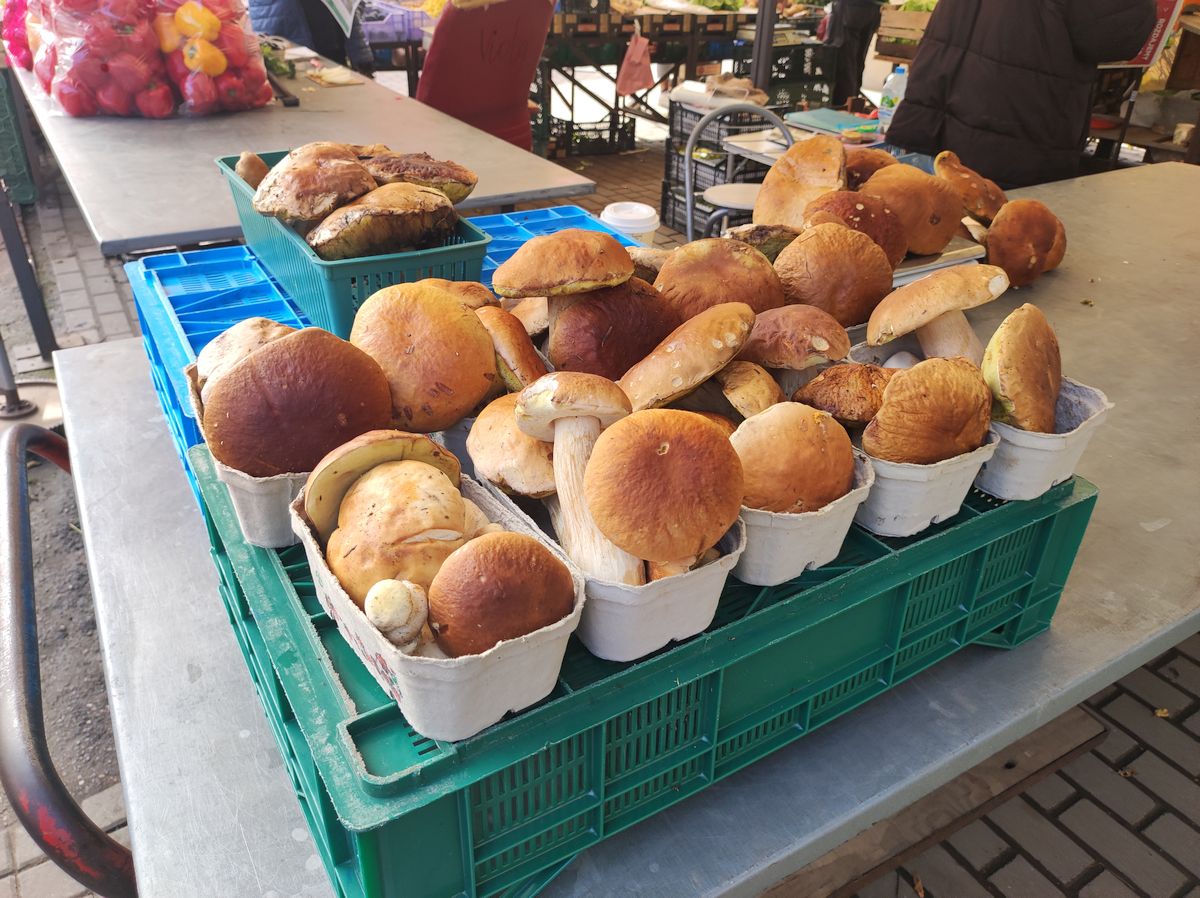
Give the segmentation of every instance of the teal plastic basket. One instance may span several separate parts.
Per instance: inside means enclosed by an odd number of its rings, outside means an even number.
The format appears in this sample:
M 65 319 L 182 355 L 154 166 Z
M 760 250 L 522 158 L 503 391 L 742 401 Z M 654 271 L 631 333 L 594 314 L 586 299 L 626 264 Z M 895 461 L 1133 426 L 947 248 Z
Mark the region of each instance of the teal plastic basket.
M 216 163 L 230 187 L 246 242 L 313 324 L 348 339 L 356 311 L 367 298 L 384 287 L 434 277 L 460 281 L 479 281 L 490 236 L 467 220 L 459 218 L 453 237 L 445 245 L 427 249 L 335 261 L 321 260 L 303 238 L 275 218 L 258 213 L 252 205 L 254 191 L 236 172 L 237 155 L 217 158 Z M 269 167 L 287 155 L 286 151 L 259 154 Z

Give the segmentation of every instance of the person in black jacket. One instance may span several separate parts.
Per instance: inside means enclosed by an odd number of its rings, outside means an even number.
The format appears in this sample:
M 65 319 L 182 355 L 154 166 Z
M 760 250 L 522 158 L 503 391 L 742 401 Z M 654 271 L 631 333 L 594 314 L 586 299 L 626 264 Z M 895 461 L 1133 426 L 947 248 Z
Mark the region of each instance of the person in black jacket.
M 859 95 L 868 50 L 881 21 L 881 0 L 834 0 L 827 29 L 826 43 L 838 48 L 832 92 L 832 105 L 843 108 L 848 100 Z
M 966 165 L 1008 188 L 1077 176 L 1081 148 L 1090 113 L 1089 102 L 1098 64 L 1132 58 L 1148 38 L 1156 21 L 1155 0 L 939 0 L 913 63 L 904 99 L 897 109 L 886 139 L 893 145 L 932 155 L 944 149 L 955 151 Z

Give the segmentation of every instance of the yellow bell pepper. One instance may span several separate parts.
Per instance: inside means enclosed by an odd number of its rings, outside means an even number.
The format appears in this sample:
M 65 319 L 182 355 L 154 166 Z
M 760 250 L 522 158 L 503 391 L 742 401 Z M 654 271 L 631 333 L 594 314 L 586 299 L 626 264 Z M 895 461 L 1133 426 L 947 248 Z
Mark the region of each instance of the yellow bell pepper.
M 179 48 L 183 42 L 183 37 L 175 25 L 174 16 L 170 13 L 158 13 L 155 17 L 153 24 L 154 30 L 158 38 L 162 54 L 168 54 Z
M 200 38 L 191 38 L 184 44 L 183 53 L 183 60 L 188 69 L 202 72 L 212 77 L 220 76 L 226 69 L 228 64 L 225 54 L 219 49 L 207 40 Z
M 194 0 L 187 0 L 174 12 L 174 25 L 180 34 L 189 38 L 201 38 L 207 41 L 215 40 L 219 34 L 221 27 L 221 23 L 218 17 L 213 13 Z

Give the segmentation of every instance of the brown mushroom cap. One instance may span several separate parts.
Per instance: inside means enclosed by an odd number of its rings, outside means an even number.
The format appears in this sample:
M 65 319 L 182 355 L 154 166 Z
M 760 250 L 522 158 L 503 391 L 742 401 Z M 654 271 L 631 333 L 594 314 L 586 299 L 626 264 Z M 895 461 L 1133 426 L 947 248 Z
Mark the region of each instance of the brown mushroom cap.
M 196 360 L 196 378 L 202 401 L 207 401 L 211 387 L 222 374 L 258 348 L 270 342 L 295 332 L 295 328 L 261 317 L 253 317 L 234 324 L 205 345 L 198 354 Z
M 651 353 L 627 371 L 617 383 L 628 397 L 635 411 L 665 405 L 696 388 L 736 357 L 750 334 L 755 318 L 753 310 L 747 304 L 734 302 L 716 305 L 687 320 L 666 337 Z
M 1061 382 L 1061 355 L 1056 335 L 1042 312 L 1028 302 L 1010 313 L 995 331 L 985 350 L 982 370 L 993 396 L 992 418 L 1028 431 L 1053 434 L 1056 429 L 1056 411 Z
M 899 164 L 897 159 L 885 150 L 864 147 L 856 148 L 851 147 L 846 149 L 846 187 L 850 190 L 858 190 L 875 172 L 884 167 Z
M 635 276 L 624 284 L 572 297 L 559 309 L 547 347 L 548 357 L 556 370 L 587 372 L 616 380 L 654 349 L 681 321 L 679 315 L 651 285 Z
M 830 366 L 794 393 L 793 400 L 827 412 L 845 426 L 861 427 L 866 425 L 877 413 L 881 404 L 883 391 L 895 370 L 869 364 L 841 364 Z
M 867 235 L 884 250 L 890 264 L 893 268 L 902 261 L 907 251 L 907 239 L 899 219 L 883 200 L 875 196 L 849 191 L 832 191 L 812 201 L 805 209 L 805 220 L 811 225 L 829 222 L 839 223 Z
M 630 401 L 618 385 L 610 380 L 596 375 L 577 372 L 554 372 L 544 376 L 520 392 L 515 408 L 517 423 L 522 432 L 536 439 L 553 442 L 555 422 L 566 418 L 587 417 L 599 419 L 601 428 L 608 427 L 631 412 Z
M 512 298 L 567 295 L 618 285 L 628 280 L 634 273 L 634 264 L 625 248 L 612 236 L 602 232 L 579 229 L 566 230 L 532 238 L 496 269 L 493 276 L 493 290 L 501 296 Z
M 975 450 L 983 444 L 988 432 L 992 395 L 979 369 L 963 358 L 932 358 L 893 375 L 885 388 L 880 409 L 863 433 L 863 450 L 874 458 L 898 463 L 931 464 Z
M 528 335 L 532 338 L 546 332 L 549 326 L 548 307 L 548 301 L 546 297 L 533 297 L 518 300 L 507 310 L 522 323 Z
M 472 425 L 466 441 L 466 448 L 478 475 L 494 484 L 505 493 L 541 498 L 554 494 L 556 490 L 552 458 L 553 443 L 533 438 L 522 432 L 517 423 L 516 410 L 519 394 L 509 393 L 492 401 L 478 415 Z
M 377 361 L 387 377 L 391 392 L 394 423 L 402 429 L 428 433 L 452 426 L 470 412 L 493 388 L 498 379 L 493 341 L 477 315 L 453 295 L 439 288 L 420 284 L 401 284 L 381 289 L 366 300 L 356 314 L 349 340 Z
M 655 287 L 676 311 L 682 321 L 716 305 L 731 302 L 743 302 L 756 312 L 784 305 L 784 292 L 778 276 L 764 255 L 746 243 L 722 238 L 708 238 L 690 243 L 674 251 L 664 263 L 655 281 Z
M 512 314 L 496 306 L 483 306 L 474 311 L 488 332 L 493 342 L 499 376 L 508 390 L 516 392 L 547 373 L 546 365 L 538 354 L 522 323 Z
M 850 340 L 845 328 L 826 312 L 813 306 L 798 304 L 767 312 L 756 317 L 752 331 L 740 354 L 740 358 L 768 368 L 799 370 L 818 364 L 843 359 L 850 350 Z
M 1028 286 L 1045 272 L 1052 270 L 1060 264 L 1066 252 L 1066 238 L 1064 225 L 1044 204 L 1036 200 L 1022 199 L 1008 202 L 1000 209 L 987 232 L 986 245 L 988 262 L 1004 269 L 1014 287 Z
M 883 299 L 871 314 L 868 324 L 867 341 L 869 345 L 878 346 L 916 330 L 947 312 L 974 308 L 998 298 L 1008 288 L 1008 277 L 1002 269 L 992 265 L 957 265 L 938 270 L 898 288 Z
M 737 425 L 732 420 L 725 416 L 714 412 L 692 412 L 707 420 L 715 426 L 728 438 L 736 429 Z
M 865 322 L 879 301 L 892 289 L 892 268 L 884 251 L 867 235 L 838 224 L 824 223 L 809 228 L 780 254 L 775 263 L 789 303 L 812 305 L 830 314 L 845 328 Z
M 781 513 L 801 513 L 815 511 L 846 494 L 854 484 L 854 459 L 851 441 L 844 428 L 827 413 L 796 402 L 782 402 L 742 422 L 730 440 L 742 463 L 745 493 L 743 503 L 746 507 Z
M 803 226 L 803 211 L 808 202 L 827 191 L 844 189 L 845 183 L 846 152 L 841 139 L 828 135 L 817 135 L 794 144 L 775 162 L 765 176 L 752 213 L 753 224 L 782 224 L 799 228 Z
M 960 221 L 962 204 L 959 196 L 948 183 L 909 165 L 901 164 L 880 169 L 860 188 L 861 192 L 881 198 L 899 218 L 908 242 L 908 252 L 920 255 L 940 253 L 955 235 Z
M 534 537 L 514 532 L 488 533 L 470 541 L 447 557 L 429 588 L 429 622 L 438 646 L 451 657 L 483 653 L 503 640 L 518 638 L 555 623 L 572 613 L 575 597 L 574 584 L 568 568 Z
M 743 493 L 742 469 L 735 450 L 718 428 L 694 413 L 670 409 L 639 411 L 608 428 L 597 440 L 586 469 L 584 485 L 587 505 L 597 526 L 610 541 L 633 556 L 657 562 L 673 562 L 699 555 L 717 543 L 738 517 Z
M 470 308 L 475 309 L 487 306 L 499 306 L 499 300 L 487 287 L 480 283 L 469 281 L 453 281 L 441 278 L 426 278 L 416 283 L 437 287 L 455 295 Z
M 759 365 L 746 361 L 733 361 L 715 375 L 722 388 L 723 394 L 736 411 L 745 418 L 758 414 L 774 404 L 785 401 L 785 397 L 781 388 L 769 372 Z
M 982 176 L 962 163 L 958 156 L 950 150 L 944 150 L 934 159 L 934 168 L 936 176 L 947 181 L 961 198 L 964 211 L 969 215 L 985 223 L 991 222 L 999 210 L 1007 201 L 1005 194 L 996 183 Z

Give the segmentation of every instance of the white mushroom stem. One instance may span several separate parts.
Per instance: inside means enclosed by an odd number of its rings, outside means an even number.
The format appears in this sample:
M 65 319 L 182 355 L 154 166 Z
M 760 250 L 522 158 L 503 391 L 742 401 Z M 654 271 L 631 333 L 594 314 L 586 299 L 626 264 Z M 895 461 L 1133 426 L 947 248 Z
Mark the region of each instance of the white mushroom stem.
M 428 616 L 428 603 L 426 593 L 421 586 L 410 581 L 389 579 L 376 582 L 368 592 L 364 601 L 364 611 L 369 621 L 380 630 L 388 641 L 408 654 L 416 649 Z
M 916 334 L 925 358 L 945 358 L 964 357 L 978 367 L 982 364 L 984 348 L 980 340 L 963 312 L 958 310 L 952 310 L 944 313 L 916 330 Z
M 558 538 L 566 553 L 587 576 L 632 585 L 640 585 L 645 581 L 642 561 L 619 548 L 606 538 L 595 524 L 588 509 L 584 492 L 584 475 L 587 463 L 601 430 L 600 421 L 595 417 L 581 416 L 555 421 L 553 461 L 558 504 L 555 527 Z
M 969 216 L 962 219 L 962 223 L 976 242 L 982 245 L 986 246 L 988 227 L 982 223 Z

